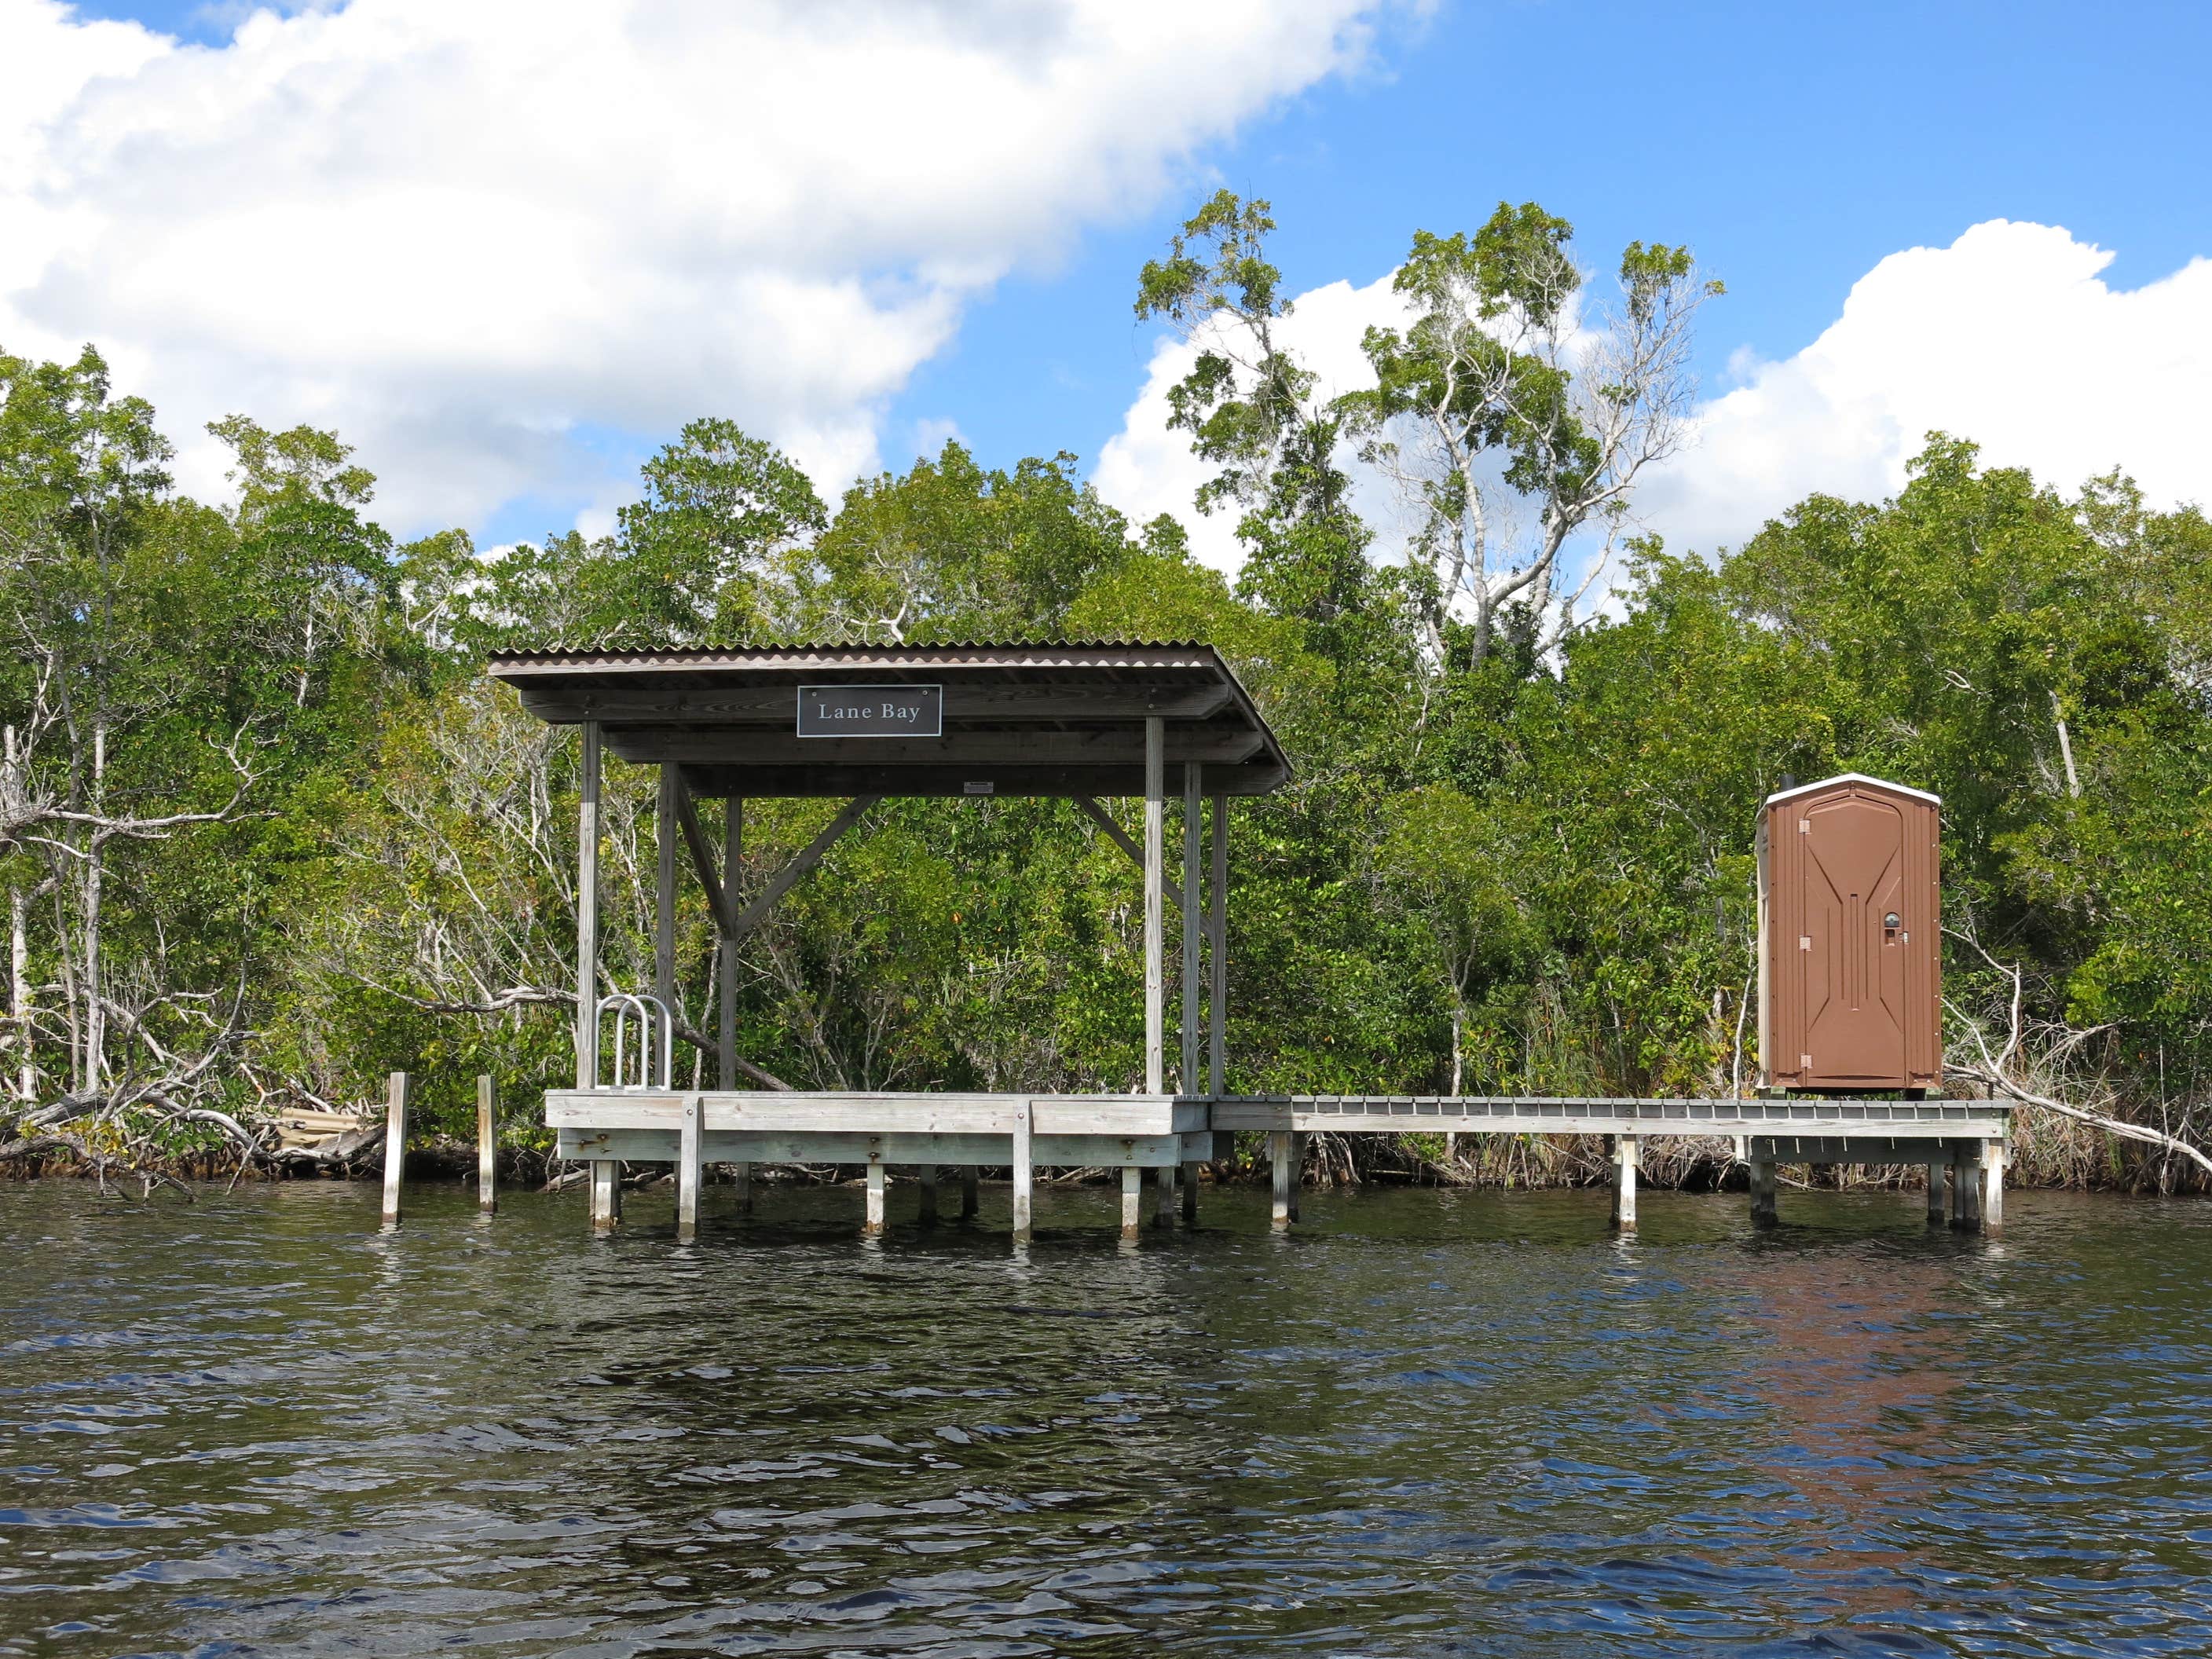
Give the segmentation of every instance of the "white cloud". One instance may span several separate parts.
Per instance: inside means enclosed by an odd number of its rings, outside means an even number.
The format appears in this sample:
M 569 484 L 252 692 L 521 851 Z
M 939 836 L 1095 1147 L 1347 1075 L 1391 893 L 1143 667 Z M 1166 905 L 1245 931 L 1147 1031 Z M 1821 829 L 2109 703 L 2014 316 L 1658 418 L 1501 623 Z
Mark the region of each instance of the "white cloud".
M 0 59 L 11 66 L 0 116 L 0 345 L 54 356 L 94 339 L 181 438 L 223 412 L 337 426 L 384 477 L 384 508 L 398 526 L 471 519 L 526 490 L 604 496 L 611 484 L 579 434 L 664 431 L 697 413 L 727 414 L 787 445 L 831 489 L 874 463 L 884 406 L 957 327 L 963 302 L 1017 264 L 1050 261 L 1085 224 L 1152 203 L 1194 150 L 1285 95 L 1359 62 L 1376 0 L 356 0 L 338 9 L 252 13 L 219 48 L 186 46 L 132 25 L 82 22 L 58 0 L 0 0 Z M 214 488 L 222 458 L 194 441 L 179 470 L 192 488 Z
M 1636 516 L 1679 549 L 1709 551 L 1741 544 L 1769 518 L 1814 491 L 1875 501 L 1899 489 L 1929 430 L 1942 429 L 1980 443 L 1985 463 L 2030 467 L 2039 480 L 2068 489 L 2118 465 L 2161 505 L 2212 500 L 2212 264 L 2203 258 L 2139 289 L 2112 289 L 2100 277 L 2113 256 L 2053 227 L 1996 221 L 1971 228 L 1948 248 L 1916 248 L 1887 257 L 1856 284 L 1838 319 L 1803 350 L 1781 362 L 1758 362 L 1740 353 L 1731 374 L 1741 385 L 1699 405 L 1692 444 L 1640 487 Z M 1103 495 L 1136 516 L 1166 511 L 1200 525 L 1194 539 L 1208 562 L 1233 569 L 1239 556 L 1229 522 L 1194 520 L 1190 498 L 1206 471 L 1188 453 L 1187 436 L 1165 430 L 1165 389 L 1188 370 L 1191 349 L 1170 342 L 1156 351 L 1146 383 L 1102 458 L 1097 477 Z M 1393 320 L 1387 279 L 1358 290 L 1339 283 L 1300 297 L 1292 343 L 1340 387 L 1358 379 L 1358 337 L 1367 323 Z M 1396 505 L 1379 480 L 1365 478 L 1361 503 L 1381 528 L 1376 556 L 1395 558 L 1403 548 L 1402 528 L 1376 516 Z
M 1644 493 L 1640 511 L 1676 545 L 1707 550 L 1740 543 L 1767 519 L 1813 491 L 1876 500 L 1898 489 L 1927 432 L 1938 428 L 1979 443 L 1986 464 L 2029 467 L 2040 481 L 2068 490 L 2118 465 L 2161 505 L 2212 499 L 2212 264 L 2202 258 L 2138 289 L 2113 289 L 2100 277 L 2113 256 L 2053 227 L 1995 220 L 1972 228 L 1946 248 L 1914 248 L 1886 258 L 1855 285 L 1839 319 L 1806 349 L 1782 362 L 1739 367 L 1740 386 L 1704 406 L 1698 442 Z

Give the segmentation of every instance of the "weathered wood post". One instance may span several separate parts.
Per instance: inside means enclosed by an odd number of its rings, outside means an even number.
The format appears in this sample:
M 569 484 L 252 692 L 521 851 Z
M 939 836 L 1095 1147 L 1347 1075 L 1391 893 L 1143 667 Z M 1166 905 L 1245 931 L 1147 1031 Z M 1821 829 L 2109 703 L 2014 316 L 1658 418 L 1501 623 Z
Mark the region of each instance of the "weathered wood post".
M 1122 1168 L 1121 1188 L 1121 1237 L 1126 1240 L 1135 1240 L 1139 1235 L 1141 1221 L 1142 1170 L 1133 1164 Z
M 678 1174 L 678 1186 L 677 1236 L 679 1243 L 690 1243 L 696 1237 L 700 1194 L 702 1175 L 703 1100 L 696 1092 L 684 1098 L 680 1125 Z
M 2002 1139 L 1985 1139 L 1980 1147 L 1981 1226 L 1984 1234 L 1997 1234 L 2002 1231 L 2003 1179 L 2008 1152 Z
M 1227 1003 L 1226 904 L 1228 887 L 1227 795 L 1212 797 L 1210 968 L 1211 1006 L 1208 1026 L 1208 1095 L 1218 1098 L 1224 1091 Z
M 1773 1158 L 1755 1156 L 1750 1160 L 1751 1179 L 1752 1218 L 1754 1225 L 1773 1225 L 1778 1220 L 1776 1196 L 1776 1165 Z
M 917 1170 L 919 1188 L 918 1220 L 925 1225 L 934 1225 L 939 1220 L 938 1189 L 939 1169 L 934 1164 L 923 1164 Z
M 979 1213 L 979 1172 L 975 1166 L 963 1166 L 962 1171 L 961 1189 L 962 1193 L 960 1217 L 963 1220 L 973 1220 Z
M 879 1146 L 871 1148 L 866 1178 L 866 1211 L 863 1231 L 864 1237 L 880 1237 L 886 1229 L 886 1172 Z
M 1287 1131 L 1270 1131 L 1267 1138 L 1271 1161 L 1272 1185 L 1271 1220 L 1275 1226 L 1286 1226 L 1292 1218 L 1297 1174 L 1293 1166 L 1292 1134 Z
M 1012 1235 L 1018 1242 L 1030 1238 L 1032 1226 L 1032 1167 L 1031 1161 L 1032 1101 L 1023 1099 L 1016 1102 L 1012 1138 L 1011 1171 L 1012 1184 Z
M 678 773 L 675 764 L 663 762 L 659 769 L 656 814 L 656 863 L 653 994 L 671 1019 L 675 1011 L 676 842 L 678 832 L 677 804 Z
M 1934 1226 L 1944 1224 L 1947 1219 L 1946 1195 L 1946 1175 L 1949 1166 L 1949 1153 L 1946 1151 L 1929 1160 L 1927 1166 L 1926 1218 L 1928 1224 Z
M 1976 1143 L 1961 1142 L 1954 1144 L 1952 1176 L 1952 1226 L 1959 1231 L 1973 1231 L 1980 1230 L 1980 1148 Z
M 612 1159 L 599 1159 L 590 1162 L 589 1204 L 591 1227 L 594 1234 L 603 1235 L 612 1231 L 620 1221 L 622 1208 L 619 1161 Z
M 386 1228 L 397 1227 L 401 1218 L 401 1188 L 405 1152 L 408 1109 L 411 1097 L 412 1076 L 405 1072 L 393 1072 L 388 1078 L 386 1133 L 382 1187 L 381 1224 Z
M 1633 1135 L 1616 1135 L 1614 1148 L 1615 1177 L 1612 1222 L 1618 1231 L 1627 1233 L 1637 1231 L 1637 1184 L 1638 1170 L 1639 1139 Z
M 1206 914 L 1203 903 L 1204 884 L 1202 766 L 1188 761 L 1183 767 L 1182 878 L 1182 1062 L 1178 1092 L 1186 1097 L 1199 1095 L 1205 1082 L 1200 1071 L 1201 1010 L 1204 1005 L 1201 945 Z M 1182 1212 L 1186 1223 L 1194 1224 L 1197 1218 L 1197 1164 L 1186 1161 L 1181 1169 Z
M 743 799 L 732 795 L 726 799 L 723 885 L 726 914 L 716 917 L 719 944 L 718 1074 L 722 1090 L 735 1090 L 740 1086 L 736 1060 L 736 987 L 738 942 L 730 928 L 730 918 L 738 913 L 742 872 Z M 740 1162 L 730 1166 L 736 1189 L 736 1206 L 739 1215 L 750 1215 L 754 1210 L 750 1163 Z
M 1177 1165 L 1170 1164 L 1160 1166 L 1156 1170 L 1155 1189 L 1156 1202 L 1153 1225 L 1164 1227 L 1172 1225 L 1176 1209 Z
M 477 1077 L 478 1201 L 480 1212 L 489 1213 L 496 1212 L 496 1120 L 494 1077 L 488 1073 Z
M 1146 1038 L 1145 1091 L 1156 1097 L 1164 1092 L 1164 720 L 1160 716 L 1146 717 L 1143 896 L 1144 986 Z

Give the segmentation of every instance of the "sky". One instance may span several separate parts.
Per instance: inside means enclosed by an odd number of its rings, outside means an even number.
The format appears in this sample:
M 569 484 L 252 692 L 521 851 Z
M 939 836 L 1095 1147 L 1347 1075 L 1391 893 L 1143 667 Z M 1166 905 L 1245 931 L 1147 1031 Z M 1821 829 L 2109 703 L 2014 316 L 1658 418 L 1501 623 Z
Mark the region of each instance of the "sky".
M 224 457 L 200 428 L 229 411 L 337 428 L 380 477 L 379 514 L 403 536 L 458 523 L 487 544 L 610 523 L 642 459 L 693 416 L 724 415 L 786 447 L 825 494 L 957 436 L 992 465 L 1066 449 L 1125 511 L 1184 515 L 1199 471 L 1160 417 L 1181 348 L 1132 315 L 1136 270 L 1217 186 L 1271 200 L 1301 348 L 1334 385 L 1357 381 L 1359 328 L 1391 315 L 1388 278 L 1416 229 L 1473 229 L 1500 200 L 1537 200 L 1576 224 L 1577 255 L 1601 273 L 1631 238 L 1687 243 L 1729 291 L 1701 316 L 1695 440 L 1638 491 L 1638 519 L 1675 544 L 1711 551 L 1814 490 L 1873 498 L 1896 489 L 1923 432 L 1940 426 L 2063 486 L 2118 465 L 2161 503 L 2212 499 L 2212 198 L 2203 188 L 2212 125 L 2195 80 L 2212 37 L 2206 8 L 2144 5 L 1652 6 L 1474 0 L 810 0 L 806 3 L 366 0 L 276 11 L 141 0 L 0 0 L 0 60 L 21 65 L 0 107 L 0 350 L 56 356 L 89 339 L 161 410 L 186 488 L 219 497 Z M 1233 565 L 1234 540 L 1220 521 L 1198 526 L 1201 556 Z

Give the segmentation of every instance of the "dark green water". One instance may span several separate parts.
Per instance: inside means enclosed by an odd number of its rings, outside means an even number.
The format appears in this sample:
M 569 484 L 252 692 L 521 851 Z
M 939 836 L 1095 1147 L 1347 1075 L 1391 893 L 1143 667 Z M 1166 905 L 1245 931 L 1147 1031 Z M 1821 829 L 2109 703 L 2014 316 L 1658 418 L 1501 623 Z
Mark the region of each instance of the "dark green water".
M 749 1224 L 720 1212 L 697 1249 L 673 1247 L 667 1200 L 633 1200 L 631 1231 L 610 1244 L 585 1237 L 581 1196 L 519 1197 L 487 1225 L 462 1191 L 421 1191 L 400 1233 L 378 1235 L 373 1189 L 299 1185 L 126 1207 L 75 1182 L 0 1186 L 0 1654 L 572 1654 L 2208 1655 L 2212 1639 L 2212 1206 L 2015 1193 L 2002 1243 L 1926 1231 L 1917 1196 L 1784 1195 L 1784 1226 L 1754 1236 L 1741 1199 L 1646 1194 L 1641 1239 L 1613 1243 L 1601 1194 L 1310 1194 L 1299 1232 L 1272 1238 L 1257 1194 L 1209 1194 L 1205 1228 L 1117 1245 L 1104 1192 L 1042 1194 L 1039 1238 L 1018 1255 L 991 1188 L 982 1228 L 898 1229 L 881 1249 L 859 1243 L 855 1193 L 770 1194 Z

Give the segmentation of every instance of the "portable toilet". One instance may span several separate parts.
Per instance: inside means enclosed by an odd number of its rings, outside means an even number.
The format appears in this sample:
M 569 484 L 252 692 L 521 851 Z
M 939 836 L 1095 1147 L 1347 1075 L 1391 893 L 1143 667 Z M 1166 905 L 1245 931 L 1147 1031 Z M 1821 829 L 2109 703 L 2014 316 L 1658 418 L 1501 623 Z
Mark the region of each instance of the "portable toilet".
M 1938 858 L 1941 800 L 1932 794 L 1856 773 L 1775 793 L 1765 803 L 1758 834 L 1759 1057 L 1762 1084 L 1770 1090 L 1826 1093 L 1901 1091 L 1912 1097 L 1942 1087 Z

